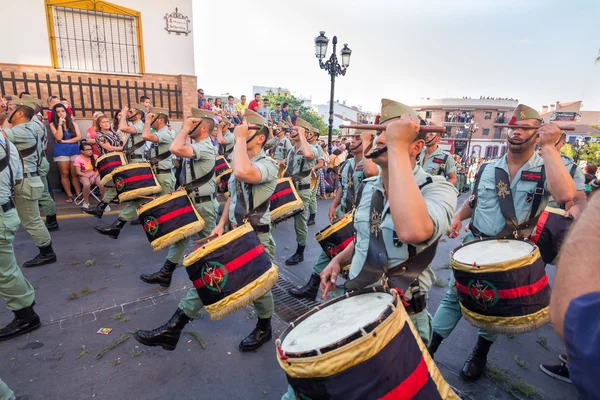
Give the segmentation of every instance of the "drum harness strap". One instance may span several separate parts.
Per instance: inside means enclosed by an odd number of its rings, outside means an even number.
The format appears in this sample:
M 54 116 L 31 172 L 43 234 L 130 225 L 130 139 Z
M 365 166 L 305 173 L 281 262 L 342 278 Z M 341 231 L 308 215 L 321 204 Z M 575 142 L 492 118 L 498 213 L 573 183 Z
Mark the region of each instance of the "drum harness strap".
M 346 197 L 344 203 L 345 203 L 342 207 L 342 211 L 345 213 L 349 212 L 354 206 L 356 202 L 356 198 L 354 182 L 354 172 L 359 173 L 363 176 L 359 177 L 360 184 L 364 178 L 364 171 L 360 170 L 355 171 L 352 164 L 348 163 L 348 168 L 349 170 L 347 175 L 348 185 Z M 347 160 L 345 163 L 349 161 Z
M 287 177 L 291 177 L 298 190 L 304 190 L 310 188 L 310 184 L 300 184 L 300 181 L 310 175 L 311 170 L 303 171 L 303 169 L 305 162 L 305 158 L 303 157 L 300 164 L 300 172 L 296 174 L 292 175 L 293 169 L 294 160 L 296 152 L 291 151 L 288 155 L 291 153 L 291 157 L 289 157 L 287 168 L 285 176 Z
M 236 179 L 236 196 L 235 217 L 238 227 L 248 221 L 250 224 L 257 233 L 267 233 L 271 230 L 269 224 L 260 225 L 260 220 L 269 208 L 270 204 L 270 196 L 262 203 L 255 208 L 254 205 L 254 196 L 253 189 L 254 185 L 243 183 Z M 248 207 L 246 207 L 246 202 L 243 193 L 244 188 L 247 192 L 249 201 Z M 265 158 L 264 156 L 254 161 L 256 162 Z
M 209 172 L 197 179 L 194 168 L 194 164 L 195 160 L 189 158 L 189 165 L 192 181 L 183 185 L 189 196 L 195 191 L 194 201 L 198 204 L 209 201 L 213 200 L 213 195 L 204 196 L 200 196 L 198 190 L 199 188 L 210 181 L 214 177 L 215 173 L 214 164 L 212 169 Z M 182 170 L 184 178 L 185 176 L 185 167 Z
M 158 143 L 153 143 L 152 147 L 155 149 L 155 153 L 156 153 L 155 157 L 150 158 L 149 161 L 156 173 L 159 174 L 172 173 L 171 169 L 159 169 L 158 166 L 159 162 L 160 162 L 167 159 L 168 158 L 172 155 L 170 151 L 167 151 L 161 154 L 158 154 Z
M 4 148 L 5 155 L 0 161 L 0 173 L 4 171 L 8 166 L 9 172 L 9 177 L 10 179 L 9 184 L 11 188 L 11 194 L 8 202 L 4 204 L 0 205 L 0 207 L 4 213 L 9 211 L 15 207 L 14 196 L 14 187 L 16 183 L 14 177 L 12 168 L 10 164 L 10 141 L 6 139 L 6 147 L 0 143 L 0 147 Z
M 444 154 L 443 159 L 442 159 L 435 157 L 434 158 L 433 162 L 437 164 L 439 164 L 439 166 L 438 170 L 436 174 L 438 176 L 443 175 L 445 172 L 446 163 L 448 158 L 448 154 Z M 426 157 L 421 157 L 423 158 L 420 160 L 420 164 L 422 168 L 423 167 L 425 162 Z
M 129 134 L 129 136 L 127 139 L 127 143 L 128 145 L 131 140 L 131 146 L 125 153 L 129 161 L 137 159 L 143 159 L 143 155 L 134 154 L 134 152 L 141 148 L 145 145 L 145 141 L 143 140 L 137 143 L 134 143 L 134 138 L 135 134 Z
M 32 154 L 36 154 L 37 158 L 36 165 L 36 172 L 32 173 L 26 173 L 24 172 L 24 176 L 32 177 L 39 176 L 39 169 L 41 165 L 42 159 L 41 157 L 42 153 L 39 149 L 39 138 L 37 134 L 32 130 L 29 127 L 25 126 L 25 128 L 28 132 L 32 134 L 36 142 L 34 146 L 19 151 L 19 153 L 23 167 L 23 171 L 25 172 L 24 163 L 24 159 L 32 155 Z
M 387 283 L 404 290 L 403 288 L 410 289 L 413 295 L 406 308 L 409 314 L 417 313 L 423 311 L 426 306 L 425 296 L 420 292 L 418 278 L 421 274 L 431 263 L 435 255 L 439 238 L 418 253 L 414 245 L 407 245 L 408 259 L 396 266 L 390 268 L 384 239 L 379 226 L 374 225 L 374 217 L 380 216 L 379 223 L 386 217 L 382 213 L 384 208 L 385 200 L 382 192 L 374 189 L 371 201 L 371 224 L 369 245 L 365 262 L 363 268 L 355 278 L 345 282 L 345 290 L 358 290 L 375 283 L 385 274 Z M 365 184 L 363 182 L 358 190 L 356 210 L 358 208 Z M 420 190 L 434 181 L 428 176 L 426 180 L 419 188 Z M 394 245 L 400 246 L 405 245 L 398 240 L 394 231 Z

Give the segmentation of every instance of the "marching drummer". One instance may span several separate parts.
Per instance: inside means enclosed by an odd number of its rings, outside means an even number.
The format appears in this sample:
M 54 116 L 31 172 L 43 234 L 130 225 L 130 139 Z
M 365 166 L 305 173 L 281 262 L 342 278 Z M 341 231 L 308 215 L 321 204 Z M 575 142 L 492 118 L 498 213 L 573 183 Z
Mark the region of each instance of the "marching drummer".
M 131 118 L 136 118 L 133 126 L 127 127 L 129 133 L 134 130 L 137 131 L 141 124 L 141 135 L 130 133 L 130 137 L 134 143 L 130 150 L 135 149 L 137 144 L 141 144 L 140 148 L 143 153 L 143 146 L 146 141 L 153 143 L 150 155 L 155 154 L 148 161 L 151 165 L 157 180 L 161 187 L 161 191 L 158 195 L 164 195 L 174 190 L 175 186 L 175 178 L 173 172 L 173 168 L 172 155 L 169 149 L 173 139 L 168 126 L 169 121 L 168 117 L 169 113 L 169 109 L 153 107 L 142 124 L 141 119 L 136 119 L 144 112 L 137 108 Z M 96 231 L 117 240 L 121 230 L 128 221 L 137 217 L 137 208 L 149 200 L 140 198 L 129 202 L 112 225 L 103 228 L 95 227 Z M 137 152 L 140 150 L 135 150 L 130 156 L 132 162 L 140 162 L 144 161 Z M 126 113 L 123 112 L 121 122 L 122 125 L 124 121 L 123 115 Z M 151 133 L 153 128 L 156 133 Z
M 450 226 L 450 219 L 456 207 L 457 189 L 444 178 L 427 174 L 417 162 L 417 157 L 425 146 L 426 134 L 418 133 L 419 123 L 416 112 L 406 105 L 386 99 L 382 99 L 380 123 L 388 127 L 375 140 L 372 151 L 364 156 L 373 160 L 381 169 L 379 176 L 364 179 L 361 191 L 358 195 L 354 223 L 357 239 L 337 255 L 321 273 L 321 289 L 325 292 L 335 289 L 341 266 L 351 263 L 346 289 L 359 289 L 380 282 L 384 266 L 398 267 L 421 252 L 428 251 L 426 260 L 410 267 L 408 272 L 416 276 L 400 289 L 406 290 L 407 310 L 415 327 L 426 345 L 431 339 L 431 315 L 427 312 L 425 299 L 435 277 L 430 265 L 435 253 L 435 246 L 440 237 Z
M 286 133 L 287 125 L 281 122 L 275 125 L 274 132 L 274 138 L 270 140 L 267 144 L 273 148 L 272 152 L 272 156 L 274 160 L 281 164 L 285 164 L 287 161 L 287 157 L 288 153 L 293 147 L 290 140 L 286 137 Z
M 419 157 L 419 161 L 421 166 L 428 174 L 445 176 L 449 182 L 456 186 L 457 182 L 457 170 L 455 161 L 453 157 L 449 152 L 442 150 L 439 144 L 441 137 L 439 133 L 435 132 L 428 132 L 425 144 L 426 145 Z
M 357 189 L 365 178 L 378 175 L 379 171 L 377 165 L 370 159 L 363 158 L 364 151 L 370 149 L 373 140 L 373 136 L 371 132 L 366 131 L 359 135 L 351 135 L 352 140 L 348 150 L 353 156 L 343 164 L 340 176 L 340 186 L 336 189 L 334 198 L 330 206 L 329 213 L 329 218 L 331 222 L 349 212 L 353 210 L 355 203 Z M 307 283 L 303 287 L 289 289 L 289 293 L 294 296 L 300 298 L 306 298 L 314 301 L 316 299 L 321 279 L 319 275 L 324 268 L 329 264 L 330 258 L 322 251 L 313 268 L 313 272 Z
M 499 159 L 483 165 L 479 169 L 471 198 L 464 202 L 453 218 L 449 236 L 453 238 L 458 236 L 464 220 L 471 218 L 464 243 L 479 238 L 528 237 L 536 226 L 537 218 L 544 209 L 551 194 L 558 203 L 566 203 L 574 199 L 576 186 L 564 165 L 555 145 L 560 140 L 561 130 L 556 124 L 541 125 L 543 120 L 537 111 L 521 103 L 516 109 L 509 124 L 520 126 L 515 129 L 510 129 L 507 139 L 508 151 L 506 155 Z M 452 276 L 449 290 L 437 309 L 433 322 L 433 338 L 428 350 L 432 355 L 436 352 L 441 342 L 449 336 L 460 319 L 461 315 L 457 290 Z M 465 380 L 476 380 L 483 374 L 489 350 L 497 336 L 480 328 L 477 343 L 462 369 L 461 374 Z M 541 147 L 540 156 L 535 151 L 536 143 Z
M 310 187 L 311 178 L 310 174 L 312 169 L 316 163 L 316 156 L 312 146 L 308 143 L 307 138 L 311 133 L 312 125 L 300 118 L 296 118 L 296 125 L 292 127 L 290 136 L 293 144 L 292 150 L 288 152 L 287 161 L 287 175 L 291 177 L 295 184 L 299 196 L 304 203 L 305 209 L 294 216 L 294 226 L 296 234 L 297 248 L 295 253 L 285 261 L 285 265 L 295 265 L 304 261 L 304 250 L 306 245 L 307 233 L 307 205 L 309 204 L 311 192 Z
M 227 118 L 223 118 L 221 122 L 218 126 L 217 135 L 217 141 L 219 145 L 219 154 L 224 156 L 228 160 L 230 160 L 235 142 L 234 135 L 229 129 L 232 124 Z
M 312 147 L 315 154 L 316 165 L 313 167 L 313 171 L 316 175 L 316 171 L 325 167 L 325 155 L 324 151 L 321 146 L 317 142 L 318 137 L 319 139 L 320 132 L 316 127 L 312 127 L 310 136 L 308 138 L 308 142 Z M 306 225 L 314 225 L 317 209 L 317 194 L 318 184 L 311 189 L 310 201 L 308 205 L 309 213 L 309 217 Z

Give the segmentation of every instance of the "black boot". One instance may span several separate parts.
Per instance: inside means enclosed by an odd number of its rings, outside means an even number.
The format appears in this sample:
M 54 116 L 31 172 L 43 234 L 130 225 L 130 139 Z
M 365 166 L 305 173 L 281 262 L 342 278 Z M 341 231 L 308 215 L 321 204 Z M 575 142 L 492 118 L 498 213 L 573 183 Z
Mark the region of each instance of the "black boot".
M 105 210 L 108 205 L 109 204 L 102 201 L 98 203 L 96 207 L 92 209 L 83 209 L 84 213 L 91 215 L 92 215 L 97 218 L 102 218 L 103 214 Z
M 59 230 L 59 226 L 58 224 L 56 215 L 47 215 L 45 224 L 48 231 L 57 231 Z
M 300 263 L 304 261 L 304 257 L 303 253 L 304 253 L 305 246 L 298 245 L 296 252 L 289 258 L 285 261 L 286 266 L 287 265 L 295 265 Z
M 36 257 L 31 260 L 27 261 L 23 263 L 23 267 L 26 268 L 36 267 L 48 264 L 55 263 L 57 260 L 56 254 L 54 253 L 51 242 L 50 244 L 44 247 L 39 247 L 40 253 Z
M 138 218 L 133 219 L 130 223 L 130 225 L 142 225 L 142 221 Z
M 316 214 L 311 214 L 310 213 L 309 218 L 307 221 L 307 226 L 315 225 L 315 218 Z
M 175 349 L 181 335 L 182 330 L 191 320 L 179 307 L 169 321 L 164 325 L 153 330 L 140 330 L 134 334 L 134 338 L 139 342 L 147 346 L 161 346 L 163 349 L 171 351 Z
M 171 282 L 173 272 L 176 268 L 177 264 L 170 261 L 166 259 L 165 263 L 158 272 L 153 273 L 149 274 L 144 274 L 140 275 L 140 279 L 145 282 L 149 284 L 158 284 L 163 287 L 169 287 Z
M 310 300 L 315 301 L 317 296 L 320 283 L 320 275 L 313 273 L 308 281 L 303 287 L 290 289 L 289 292 L 292 296 L 299 298 L 305 298 Z
M 39 316 L 34 312 L 33 305 L 14 312 L 15 317 L 12 322 L 0 330 L 0 341 L 7 340 L 20 335 L 31 332 L 39 328 L 41 324 Z
M 468 381 L 473 381 L 479 379 L 484 372 L 487 361 L 487 355 L 493 342 L 487 340 L 479 336 L 477 343 L 468 359 L 465 363 L 461 371 L 461 376 Z
M 442 336 L 438 334 L 435 332 L 433 332 L 432 339 L 428 347 L 428 350 L 431 357 L 434 358 L 434 355 L 443 340 Z
M 251 351 L 256 350 L 260 347 L 267 342 L 272 339 L 271 318 L 261 319 L 260 317 L 256 326 L 254 330 L 244 339 L 242 341 L 239 346 L 240 351 Z
M 121 230 L 127 222 L 128 221 L 126 221 L 119 218 L 114 222 L 110 226 L 102 228 L 98 227 L 94 227 L 95 230 L 100 233 L 114 239 L 117 239 Z

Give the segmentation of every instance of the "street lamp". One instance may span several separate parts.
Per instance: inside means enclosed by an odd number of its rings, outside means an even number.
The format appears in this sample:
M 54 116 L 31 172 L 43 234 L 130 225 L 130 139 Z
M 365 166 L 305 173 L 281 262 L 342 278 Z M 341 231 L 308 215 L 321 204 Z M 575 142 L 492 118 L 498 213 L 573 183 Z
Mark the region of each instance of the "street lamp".
M 581 136 L 580 135 L 577 139 L 575 147 L 577 151 L 574 159 L 575 163 L 578 163 L 579 161 L 580 153 L 587 144 L 586 140 Z
M 332 149 L 333 117 L 334 109 L 334 100 L 335 78 L 336 76 L 340 75 L 344 76 L 350 63 L 351 50 L 346 43 L 341 51 L 341 65 L 340 65 L 336 54 L 337 38 L 335 35 L 332 40 L 333 46 L 333 50 L 329 59 L 325 62 L 322 61 L 326 56 L 329 40 L 325 35 L 325 31 L 320 31 L 319 36 L 315 38 L 315 54 L 319 61 L 320 68 L 326 70 L 331 77 L 330 102 L 329 118 L 328 141 L 328 148 L 331 155 Z
M 471 158 L 470 150 L 470 146 L 472 138 L 473 133 L 477 131 L 479 127 L 479 125 L 475 123 L 466 123 L 464 126 L 465 128 L 468 132 L 468 139 L 467 154 L 467 158 Z

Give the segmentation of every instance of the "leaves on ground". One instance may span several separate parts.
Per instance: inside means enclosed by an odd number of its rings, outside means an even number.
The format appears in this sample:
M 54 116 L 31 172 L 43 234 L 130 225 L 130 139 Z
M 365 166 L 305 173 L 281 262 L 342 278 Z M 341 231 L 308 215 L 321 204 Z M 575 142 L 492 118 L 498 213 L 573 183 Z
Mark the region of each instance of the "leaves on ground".
M 451 265 L 448 263 L 442 265 L 437 268 L 438 270 L 451 269 Z
M 87 260 L 85 264 L 86 267 L 89 267 L 95 265 L 95 260 Z
M 104 355 L 118 346 L 126 342 L 130 337 L 131 336 L 126 335 L 122 335 L 117 339 L 108 344 L 103 345 L 96 355 L 95 356 L 95 360 L 100 360 Z
M 437 278 L 433 283 L 436 287 L 444 288 L 448 286 L 448 281 L 445 281 L 441 279 Z
M 511 395 L 517 399 L 523 399 L 519 396 L 524 396 L 527 398 L 534 398 L 538 397 L 536 391 L 536 387 L 525 382 L 522 378 L 512 377 L 509 374 L 507 369 L 501 368 L 488 364 L 485 369 L 485 375 L 496 384 L 496 386 Z M 517 355 L 514 360 L 519 364 Z
M 112 365 L 115 366 L 120 365 L 121 363 L 120 358 L 116 358 L 118 359 L 115 359 L 112 361 Z
M 81 353 L 76 357 L 76 359 L 80 359 L 84 357 L 85 355 L 89 353 L 89 351 L 85 345 L 81 345 L 81 349 L 82 349 Z
M 511 382 L 509 386 L 509 393 L 518 399 L 520 393 L 528 398 L 533 398 L 536 394 L 536 387 L 529 384 L 520 378 L 516 381 Z
M 186 331 L 183 333 L 185 333 L 195 339 L 199 344 L 203 350 L 206 349 L 206 345 L 197 333 L 193 331 Z
M 67 299 L 70 300 L 74 300 L 83 297 L 87 296 L 88 294 L 108 288 L 108 286 L 100 287 L 102 288 L 94 289 L 91 290 L 86 286 L 79 291 L 81 292 L 71 292 Z
M 545 336 L 541 336 L 537 338 L 536 341 L 539 345 L 545 349 L 549 350 L 548 346 L 547 339 Z
M 116 268 L 121 268 L 122 265 L 120 264 L 114 264 L 113 267 Z
M 63 355 L 55 355 L 57 356 L 49 357 L 38 357 L 37 360 L 44 361 L 60 361 L 63 357 Z
M 521 368 L 526 369 L 528 369 L 527 362 L 523 360 L 520 359 L 518 355 L 516 355 L 514 356 L 514 360 Z
M 80 262 L 76 260 L 72 260 L 71 263 L 71 265 L 78 265 L 79 263 Z
M 132 358 L 134 358 L 140 356 L 142 353 L 142 351 L 137 351 L 134 349 L 131 354 Z

